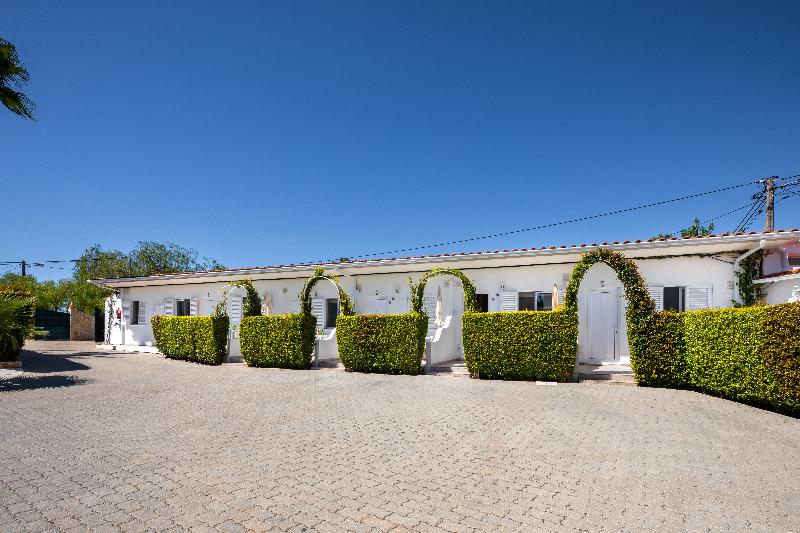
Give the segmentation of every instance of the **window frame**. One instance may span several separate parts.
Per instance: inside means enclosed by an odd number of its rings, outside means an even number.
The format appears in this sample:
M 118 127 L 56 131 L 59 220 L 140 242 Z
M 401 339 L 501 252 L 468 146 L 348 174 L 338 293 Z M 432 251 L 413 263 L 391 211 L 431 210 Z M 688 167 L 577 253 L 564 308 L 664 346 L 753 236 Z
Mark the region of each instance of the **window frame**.
M 340 312 L 340 303 L 338 298 L 325 298 L 325 303 L 324 312 L 325 322 L 324 329 L 331 329 L 336 327 L 336 319 Z M 331 313 L 330 312 L 331 308 L 330 306 L 332 302 L 336 303 L 335 313 L 333 313 L 333 320 L 331 326 Z
M 141 304 L 139 300 L 130 300 L 129 321 L 129 325 L 140 325 L 138 321 L 139 317 L 140 306 Z
M 531 290 L 517 291 L 517 311 L 552 311 L 552 291 Z M 550 295 L 550 308 L 539 308 L 539 302 L 538 300 L 540 295 Z M 522 307 L 521 303 L 522 295 L 524 294 L 533 296 L 525 296 L 525 299 L 532 298 L 533 302 L 533 308 L 531 309 Z
M 191 316 L 191 299 L 181 299 L 175 298 L 175 316 Z M 181 307 L 185 305 L 185 313 L 181 313 Z

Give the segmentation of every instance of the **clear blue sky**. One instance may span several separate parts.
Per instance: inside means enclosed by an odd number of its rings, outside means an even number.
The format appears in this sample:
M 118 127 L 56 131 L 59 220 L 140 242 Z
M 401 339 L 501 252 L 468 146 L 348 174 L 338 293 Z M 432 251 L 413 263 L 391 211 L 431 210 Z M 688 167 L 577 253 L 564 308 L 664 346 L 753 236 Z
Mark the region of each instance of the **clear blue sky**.
M 139 240 L 174 241 L 231 266 L 250 266 L 350 256 L 515 229 L 711 189 L 771 175 L 800 173 L 800 3 L 794 2 L 495 2 L 75 2 L 28 1 L 4 4 L 0 35 L 14 43 L 32 78 L 26 92 L 38 103 L 38 121 L 29 123 L 0 108 L 0 180 L 3 192 L 1 260 L 74 259 L 92 242 L 128 251 Z M 432 250 L 436 252 L 640 238 L 685 227 L 694 215 L 709 218 L 746 203 L 755 186 L 627 215 Z M 800 196 L 778 203 L 776 226 L 800 227 Z M 717 229 L 729 231 L 742 213 L 723 219 Z M 48 278 L 69 272 L 37 269 L 34 273 Z

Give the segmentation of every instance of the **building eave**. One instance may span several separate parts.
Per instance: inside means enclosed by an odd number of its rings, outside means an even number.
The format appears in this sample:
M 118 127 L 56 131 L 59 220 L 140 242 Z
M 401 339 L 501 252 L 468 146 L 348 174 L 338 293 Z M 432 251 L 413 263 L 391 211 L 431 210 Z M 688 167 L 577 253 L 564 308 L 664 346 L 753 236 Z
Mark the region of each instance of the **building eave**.
M 344 262 L 316 263 L 170 274 L 141 277 L 113 278 L 90 280 L 93 284 L 112 289 L 136 286 L 150 286 L 180 283 L 225 282 L 246 278 L 268 277 L 262 279 L 274 279 L 307 275 L 319 266 L 346 275 L 355 275 L 369 268 L 392 269 L 392 267 L 406 266 L 412 271 L 433 264 L 482 261 L 512 258 L 547 258 L 577 256 L 601 247 L 624 253 L 634 251 L 653 256 L 664 255 L 680 256 L 696 253 L 698 248 L 709 247 L 709 253 L 721 253 L 738 250 L 737 246 L 746 247 L 763 239 L 770 245 L 791 243 L 800 239 L 800 230 L 787 230 L 770 233 L 761 233 L 726 235 L 650 241 L 632 241 L 525 249 L 479 252 L 471 252 L 395 258 L 381 258 Z

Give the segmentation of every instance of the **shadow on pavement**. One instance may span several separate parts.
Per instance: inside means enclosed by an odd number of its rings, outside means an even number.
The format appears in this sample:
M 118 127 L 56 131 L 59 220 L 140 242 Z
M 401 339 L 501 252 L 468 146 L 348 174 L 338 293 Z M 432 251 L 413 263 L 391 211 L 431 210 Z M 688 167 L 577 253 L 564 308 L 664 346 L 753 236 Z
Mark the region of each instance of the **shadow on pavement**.
M 48 388 L 59 388 L 82 384 L 87 382 L 87 380 L 67 375 L 55 375 L 51 376 L 24 376 L 5 379 L 0 379 L 0 392 L 7 392 L 25 390 L 30 390 Z
M 83 370 L 88 370 L 90 367 L 82 363 L 70 359 L 80 355 L 89 355 L 80 353 L 60 354 L 43 354 L 38 352 L 23 350 L 19 355 L 18 360 L 22 362 L 23 368 L 25 372 L 38 373 L 50 373 L 67 372 Z

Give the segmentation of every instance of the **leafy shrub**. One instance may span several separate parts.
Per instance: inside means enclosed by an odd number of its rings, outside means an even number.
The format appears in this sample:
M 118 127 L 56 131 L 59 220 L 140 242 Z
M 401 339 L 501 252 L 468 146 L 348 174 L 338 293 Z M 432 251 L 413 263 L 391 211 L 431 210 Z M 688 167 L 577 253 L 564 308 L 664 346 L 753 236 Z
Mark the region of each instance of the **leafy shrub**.
M 688 369 L 686 362 L 683 318 L 683 314 L 667 311 L 655 313 L 646 323 L 646 331 L 640 333 L 642 340 L 637 356 L 631 358 L 631 366 L 637 383 L 644 386 L 682 388 L 689 384 Z
M 156 345 L 161 353 L 169 358 L 186 360 L 213 365 L 219 364 L 223 361 L 226 351 L 229 322 L 227 317 L 207 316 L 154 316 L 151 320 Z
M 686 357 L 691 385 L 698 390 L 734 400 L 772 406 L 781 410 L 797 411 L 800 407 L 800 396 L 792 393 L 792 387 L 781 386 L 788 372 L 797 367 L 797 340 L 787 340 L 786 334 L 797 333 L 797 325 L 783 323 L 796 314 L 784 306 L 775 306 L 783 309 L 758 306 L 738 308 L 705 310 L 684 313 Z M 769 338 L 770 333 L 778 336 L 774 338 Z M 776 366 L 776 362 L 784 363 Z
M 557 310 L 547 311 L 493 312 L 489 313 L 468 312 L 463 315 L 463 341 L 465 362 L 472 377 L 492 379 L 569 381 L 576 365 L 577 349 L 578 323 L 576 314 Z
M 0 361 L 15 360 L 24 345 L 25 339 L 34 333 L 34 304 L 32 299 L 12 297 L 7 294 L 0 296 Z
M 250 366 L 287 368 L 302 369 L 310 366 L 314 349 L 316 322 L 316 317 L 312 315 L 307 316 L 301 313 L 273 316 L 250 316 L 243 318 L 240 324 L 240 337 L 242 357 Z
M 769 306 L 764 319 L 763 333 L 766 338 L 762 349 L 764 359 L 772 370 L 775 379 L 782 393 L 792 398 L 800 399 L 800 303 Z
M 251 279 L 244 279 L 231 282 L 230 286 L 237 286 L 242 288 L 247 292 L 243 302 L 242 317 L 257 316 L 261 316 L 261 307 L 262 303 L 259 295 L 253 284 Z
M 800 413 L 800 303 L 777 305 L 704 310 L 679 313 L 662 312 L 654 314 L 649 337 L 649 346 L 633 367 L 637 382 L 641 385 L 671 387 L 687 387 L 729 399 L 772 407 L 783 412 Z
M 336 323 L 336 331 L 340 361 L 348 371 L 415 375 L 419 374 L 425 350 L 425 337 L 428 327 L 428 318 L 425 314 L 412 312 L 407 314 L 367 315 L 338 315 Z

